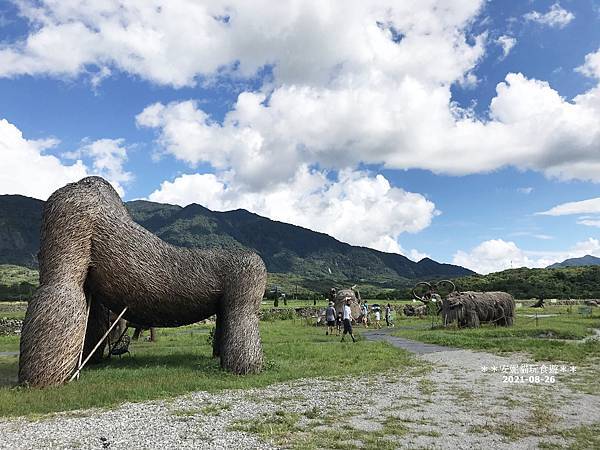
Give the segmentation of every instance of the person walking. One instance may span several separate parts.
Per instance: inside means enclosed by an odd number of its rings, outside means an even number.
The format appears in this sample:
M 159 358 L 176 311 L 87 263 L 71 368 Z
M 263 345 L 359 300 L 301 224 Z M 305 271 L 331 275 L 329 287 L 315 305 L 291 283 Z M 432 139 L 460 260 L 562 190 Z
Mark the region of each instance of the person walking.
M 368 328 L 368 319 L 369 309 L 367 301 L 365 300 L 361 307 L 362 317 L 362 321 L 365 328 Z
M 343 322 L 343 314 L 341 311 L 337 313 L 336 322 L 336 336 L 340 336 L 341 332 L 342 332 Z
M 381 313 L 379 308 L 377 309 L 376 309 L 374 313 L 375 319 L 375 328 L 380 329 L 381 329 Z
M 334 307 L 334 302 L 330 301 L 325 313 L 326 317 L 327 328 L 326 335 L 333 335 L 334 330 L 336 323 L 336 311 Z
M 342 337 L 341 342 L 344 342 L 345 334 L 350 334 L 351 338 L 352 338 L 353 342 L 356 342 L 355 338 L 353 335 L 352 325 L 351 322 L 353 319 L 351 311 L 351 300 L 349 297 L 343 307 L 343 322 L 344 328 Z
M 385 314 L 386 326 L 390 327 L 391 325 L 392 327 L 394 326 L 392 320 L 392 309 L 390 303 L 388 303 L 385 309 Z

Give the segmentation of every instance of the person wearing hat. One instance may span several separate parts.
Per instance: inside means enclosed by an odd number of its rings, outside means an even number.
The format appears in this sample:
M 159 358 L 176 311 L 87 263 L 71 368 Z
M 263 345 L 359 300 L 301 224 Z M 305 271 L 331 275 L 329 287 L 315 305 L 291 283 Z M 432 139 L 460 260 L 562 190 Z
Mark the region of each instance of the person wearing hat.
M 336 312 L 333 301 L 330 301 L 325 313 L 326 317 L 327 328 L 326 335 L 333 335 L 334 330 L 336 323 Z

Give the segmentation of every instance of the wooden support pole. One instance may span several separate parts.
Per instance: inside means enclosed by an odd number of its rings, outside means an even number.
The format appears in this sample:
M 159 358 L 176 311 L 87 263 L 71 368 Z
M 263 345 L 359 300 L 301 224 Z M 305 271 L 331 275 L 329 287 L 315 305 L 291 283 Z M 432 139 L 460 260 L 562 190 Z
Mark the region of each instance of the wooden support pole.
M 94 353 L 105 339 L 106 339 L 109 334 L 119 321 L 127 310 L 129 308 L 125 307 L 122 311 L 117 318 L 98 342 L 95 346 L 90 353 L 69 380 L 69 382 L 78 377 L 80 372 L 85 365 L 91 358 Z
M 88 294 L 86 297 L 87 302 L 86 318 L 81 349 L 78 362 L 78 367 L 81 367 L 82 359 L 85 346 L 85 342 L 89 317 L 89 314 L 91 306 L 91 294 Z M 77 380 L 79 377 L 79 373 L 77 373 Z

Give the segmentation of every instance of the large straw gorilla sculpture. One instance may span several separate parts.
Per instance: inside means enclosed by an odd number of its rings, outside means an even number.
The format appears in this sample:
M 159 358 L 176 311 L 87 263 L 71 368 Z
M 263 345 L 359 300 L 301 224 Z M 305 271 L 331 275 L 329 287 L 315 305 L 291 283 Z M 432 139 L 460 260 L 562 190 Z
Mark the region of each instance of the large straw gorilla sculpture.
M 86 356 L 107 328 L 106 317 L 107 309 L 117 313 L 127 307 L 125 319 L 149 327 L 172 327 L 193 323 L 216 314 L 217 318 L 213 347 L 213 356 L 220 356 L 221 367 L 239 374 L 258 372 L 262 364 L 262 351 L 258 326 L 258 312 L 266 283 L 266 271 L 262 259 L 254 253 L 180 248 L 169 245 L 133 221 L 115 190 L 101 177 L 88 177 L 57 190 L 47 201 L 44 208 L 39 259 L 40 267 L 40 287 L 29 303 L 22 330 L 19 369 L 19 382 L 35 386 L 49 386 L 65 382 L 77 367 L 81 352 Z

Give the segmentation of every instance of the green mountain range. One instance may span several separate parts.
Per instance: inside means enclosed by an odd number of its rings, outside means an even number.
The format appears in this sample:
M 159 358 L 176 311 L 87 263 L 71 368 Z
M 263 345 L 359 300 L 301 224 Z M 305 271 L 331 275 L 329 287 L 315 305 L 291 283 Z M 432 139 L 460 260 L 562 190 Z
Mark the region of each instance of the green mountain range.
M 553 264 L 547 267 L 548 268 L 574 267 L 587 266 L 595 266 L 600 265 L 600 258 L 589 255 L 584 256 L 579 258 L 573 258 L 567 259 L 562 262 Z
M 470 290 L 479 291 L 505 291 L 520 299 L 539 298 L 553 298 L 566 299 L 570 298 L 591 299 L 600 299 L 600 265 L 588 265 L 586 266 L 530 269 L 526 268 L 510 269 L 482 276 L 477 275 L 460 278 L 454 281 L 458 289 L 462 291 Z
M 133 201 L 126 204 L 134 220 L 169 243 L 185 247 L 200 247 L 247 248 L 256 251 L 263 259 L 270 273 L 287 274 L 293 277 L 294 284 L 312 290 L 321 290 L 332 282 L 343 283 L 360 283 L 383 287 L 396 288 L 412 284 L 415 279 L 450 278 L 473 274 L 470 270 L 457 266 L 439 263 L 427 258 L 416 263 L 401 255 L 382 252 L 368 248 L 353 246 L 339 241 L 325 234 L 312 231 L 308 229 L 268 219 L 241 209 L 225 212 L 215 212 L 196 204 L 185 207 L 142 201 Z M 16 195 L 2 195 L 0 199 L 0 264 L 13 264 L 33 268 L 37 267 L 37 254 L 43 201 Z

